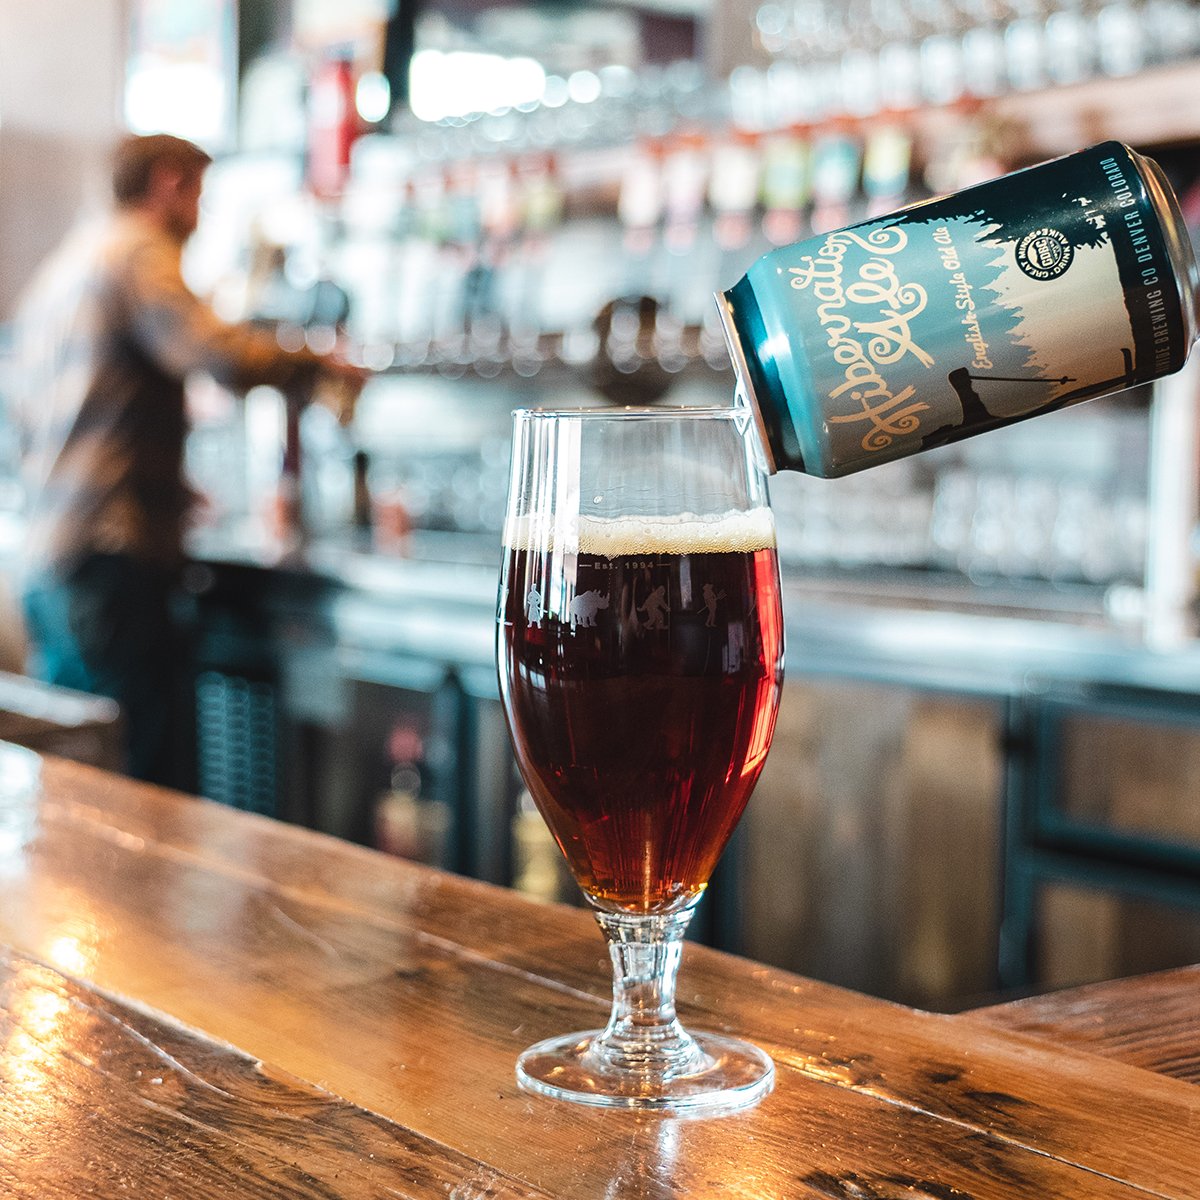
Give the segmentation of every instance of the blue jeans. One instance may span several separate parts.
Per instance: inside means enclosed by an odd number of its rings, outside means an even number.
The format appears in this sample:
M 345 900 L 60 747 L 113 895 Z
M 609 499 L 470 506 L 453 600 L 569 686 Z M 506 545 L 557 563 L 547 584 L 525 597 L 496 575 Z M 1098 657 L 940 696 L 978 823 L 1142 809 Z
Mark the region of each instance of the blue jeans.
M 65 574 L 41 573 L 28 580 L 22 601 L 30 646 L 28 673 L 49 683 L 114 699 L 122 706 L 125 723 L 125 768 L 132 777 L 158 783 L 174 783 L 175 717 L 186 658 L 170 617 L 171 575 L 166 569 L 123 555 L 93 553 Z

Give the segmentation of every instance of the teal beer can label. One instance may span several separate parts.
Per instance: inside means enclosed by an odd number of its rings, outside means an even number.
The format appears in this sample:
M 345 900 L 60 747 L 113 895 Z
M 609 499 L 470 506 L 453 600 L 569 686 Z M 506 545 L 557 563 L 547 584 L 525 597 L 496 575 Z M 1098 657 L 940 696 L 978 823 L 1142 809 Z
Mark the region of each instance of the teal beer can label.
M 1115 141 L 770 253 L 758 261 L 735 287 L 718 297 L 742 396 L 753 408 L 772 466 L 832 478 L 1172 373 L 1184 364 L 1193 338 L 1196 265 L 1177 204 L 1158 166 Z

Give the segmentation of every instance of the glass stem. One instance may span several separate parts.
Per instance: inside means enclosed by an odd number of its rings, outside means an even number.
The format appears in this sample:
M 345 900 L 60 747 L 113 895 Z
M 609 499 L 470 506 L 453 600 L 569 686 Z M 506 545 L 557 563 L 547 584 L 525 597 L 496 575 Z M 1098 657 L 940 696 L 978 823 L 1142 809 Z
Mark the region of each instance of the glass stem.
M 667 915 L 636 915 L 599 912 L 595 915 L 607 939 L 614 972 L 612 1012 L 606 1029 L 593 1041 L 588 1053 L 606 1069 L 633 1071 L 650 1078 L 664 1079 L 700 1070 L 706 1065 L 706 1056 L 677 1020 L 675 1005 L 676 980 L 681 959 L 683 936 L 693 914 L 690 909 Z

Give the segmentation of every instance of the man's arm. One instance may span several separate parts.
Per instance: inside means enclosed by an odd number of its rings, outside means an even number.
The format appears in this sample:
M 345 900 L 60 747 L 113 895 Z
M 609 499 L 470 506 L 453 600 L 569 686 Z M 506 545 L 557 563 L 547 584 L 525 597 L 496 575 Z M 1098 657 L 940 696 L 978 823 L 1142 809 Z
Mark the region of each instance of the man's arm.
M 293 394 L 308 389 L 324 360 L 306 348 L 285 351 L 271 332 L 245 324 L 226 324 L 187 288 L 180 271 L 179 254 L 166 239 L 147 239 L 136 244 L 122 272 L 122 292 L 131 331 L 144 352 L 164 370 L 179 377 L 194 371 L 204 371 L 221 383 L 239 391 L 260 384 L 273 385 Z

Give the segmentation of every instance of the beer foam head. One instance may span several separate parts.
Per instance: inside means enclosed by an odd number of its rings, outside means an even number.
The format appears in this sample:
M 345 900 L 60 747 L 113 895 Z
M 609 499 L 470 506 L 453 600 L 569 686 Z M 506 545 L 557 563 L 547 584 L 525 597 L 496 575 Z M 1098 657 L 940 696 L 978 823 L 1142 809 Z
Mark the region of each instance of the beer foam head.
M 505 543 L 508 548 L 522 550 L 562 548 L 568 553 L 577 552 L 608 557 L 648 554 L 747 553 L 774 547 L 776 542 L 773 514 L 769 508 L 710 515 L 683 514 L 605 518 L 582 516 L 568 523 L 558 523 L 535 516 L 521 517 L 506 530 Z

